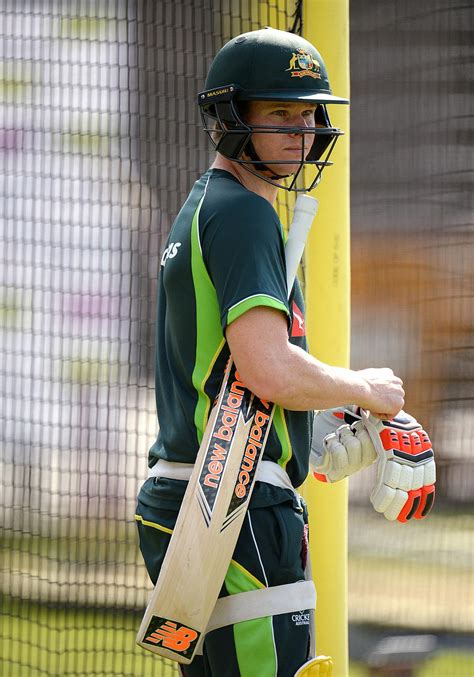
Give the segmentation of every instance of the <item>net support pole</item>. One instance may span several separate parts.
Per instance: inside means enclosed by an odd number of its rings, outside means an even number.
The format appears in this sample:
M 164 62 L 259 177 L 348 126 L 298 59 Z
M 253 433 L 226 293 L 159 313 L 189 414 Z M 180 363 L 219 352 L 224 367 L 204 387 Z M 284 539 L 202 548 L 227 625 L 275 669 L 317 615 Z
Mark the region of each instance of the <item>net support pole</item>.
M 331 123 L 345 131 L 346 135 L 338 140 L 332 158 L 335 164 L 324 171 L 323 180 L 315 192 L 320 202 L 318 216 L 311 233 L 306 253 L 306 278 L 307 328 L 310 350 L 317 358 L 329 364 L 349 367 L 350 335 L 350 237 L 349 214 L 349 107 L 344 105 L 330 106 Z M 318 653 L 331 655 L 334 660 L 333 677 L 348 677 L 347 568 L 347 520 L 348 486 L 346 480 L 329 486 L 309 477 L 303 488 L 303 494 L 309 506 L 311 549 L 313 568 L 318 597 L 316 615 L 316 640 Z M 316 46 L 325 60 L 333 93 L 343 97 L 349 97 L 349 0 L 303 0 L 303 36 Z

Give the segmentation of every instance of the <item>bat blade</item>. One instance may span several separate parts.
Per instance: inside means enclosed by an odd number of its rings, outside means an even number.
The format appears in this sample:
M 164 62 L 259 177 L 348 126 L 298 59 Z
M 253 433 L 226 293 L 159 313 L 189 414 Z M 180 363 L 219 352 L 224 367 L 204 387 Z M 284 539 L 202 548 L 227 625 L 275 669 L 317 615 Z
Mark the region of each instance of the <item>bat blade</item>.
M 219 399 L 213 410 L 187 490 L 178 517 L 158 581 L 152 594 L 137 637 L 138 645 L 181 663 L 190 663 L 205 631 L 224 579 L 242 524 L 250 498 L 258 463 L 270 429 L 274 408 L 272 404 L 256 397 L 244 386 L 233 362 L 229 360 Z
M 233 361 L 230 357 L 217 402 L 212 410 L 159 576 L 138 632 L 137 643 L 144 648 L 180 663 L 190 663 L 203 639 L 237 542 L 255 482 L 255 475 L 262 456 L 271 426 L 274 410 L 273 404 L 257 397 L 244 386 Z M 290 293 L 302 251 L 301 238 L 306 238 L 317 208 L 317 201 L 307 196 L 298 196 L 293 222 L 297 222 L 299 231 L 293 238 L 297 253 L 291 245 L 286 248 L 287 270 L 291 267 L 293 278 L 288 280 Z M 292 237 L 293 224 L 288 240 Z

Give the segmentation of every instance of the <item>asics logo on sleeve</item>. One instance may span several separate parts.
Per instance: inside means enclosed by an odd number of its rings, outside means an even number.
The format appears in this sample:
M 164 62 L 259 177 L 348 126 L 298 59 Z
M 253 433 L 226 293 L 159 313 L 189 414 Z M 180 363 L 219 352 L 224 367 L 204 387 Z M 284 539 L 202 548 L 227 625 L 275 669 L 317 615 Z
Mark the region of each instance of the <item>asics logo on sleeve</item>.
M 165 265 L 168 259 L 174 258 L 177 254 L 179 248 L 181 245 L 180 241 L 176 243 L 170 242 L 163 252 L 161 260 L 161 266 Z

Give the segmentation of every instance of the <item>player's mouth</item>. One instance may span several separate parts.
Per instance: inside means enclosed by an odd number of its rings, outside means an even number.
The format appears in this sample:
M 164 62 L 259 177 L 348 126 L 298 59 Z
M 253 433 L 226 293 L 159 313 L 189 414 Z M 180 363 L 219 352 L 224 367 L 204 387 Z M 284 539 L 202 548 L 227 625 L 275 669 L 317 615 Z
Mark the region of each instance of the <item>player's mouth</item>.
M 308 155 L 310 148 L 304 148 L 303 153 L 301 147 L 294 148 L 292 147 L 283 149 L 283 152 L 286 157 L 291 156 L 288 158 L 297 162 L 301 161 L 303 155 L 304 159 Z

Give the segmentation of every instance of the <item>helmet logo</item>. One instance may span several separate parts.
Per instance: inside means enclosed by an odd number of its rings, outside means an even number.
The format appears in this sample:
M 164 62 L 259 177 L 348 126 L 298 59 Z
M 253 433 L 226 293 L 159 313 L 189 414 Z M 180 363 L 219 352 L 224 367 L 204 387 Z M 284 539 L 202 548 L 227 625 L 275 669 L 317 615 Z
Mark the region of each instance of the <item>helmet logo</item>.
M 309 76 L 316 79 L 321 79 L 320 68 L 319 62 L 309 53 L 300 48 L 297 52 L 293 52 L 290 61 L 289 68 L 285 71 L 291 71 L 291 77 L 300 77 Z

